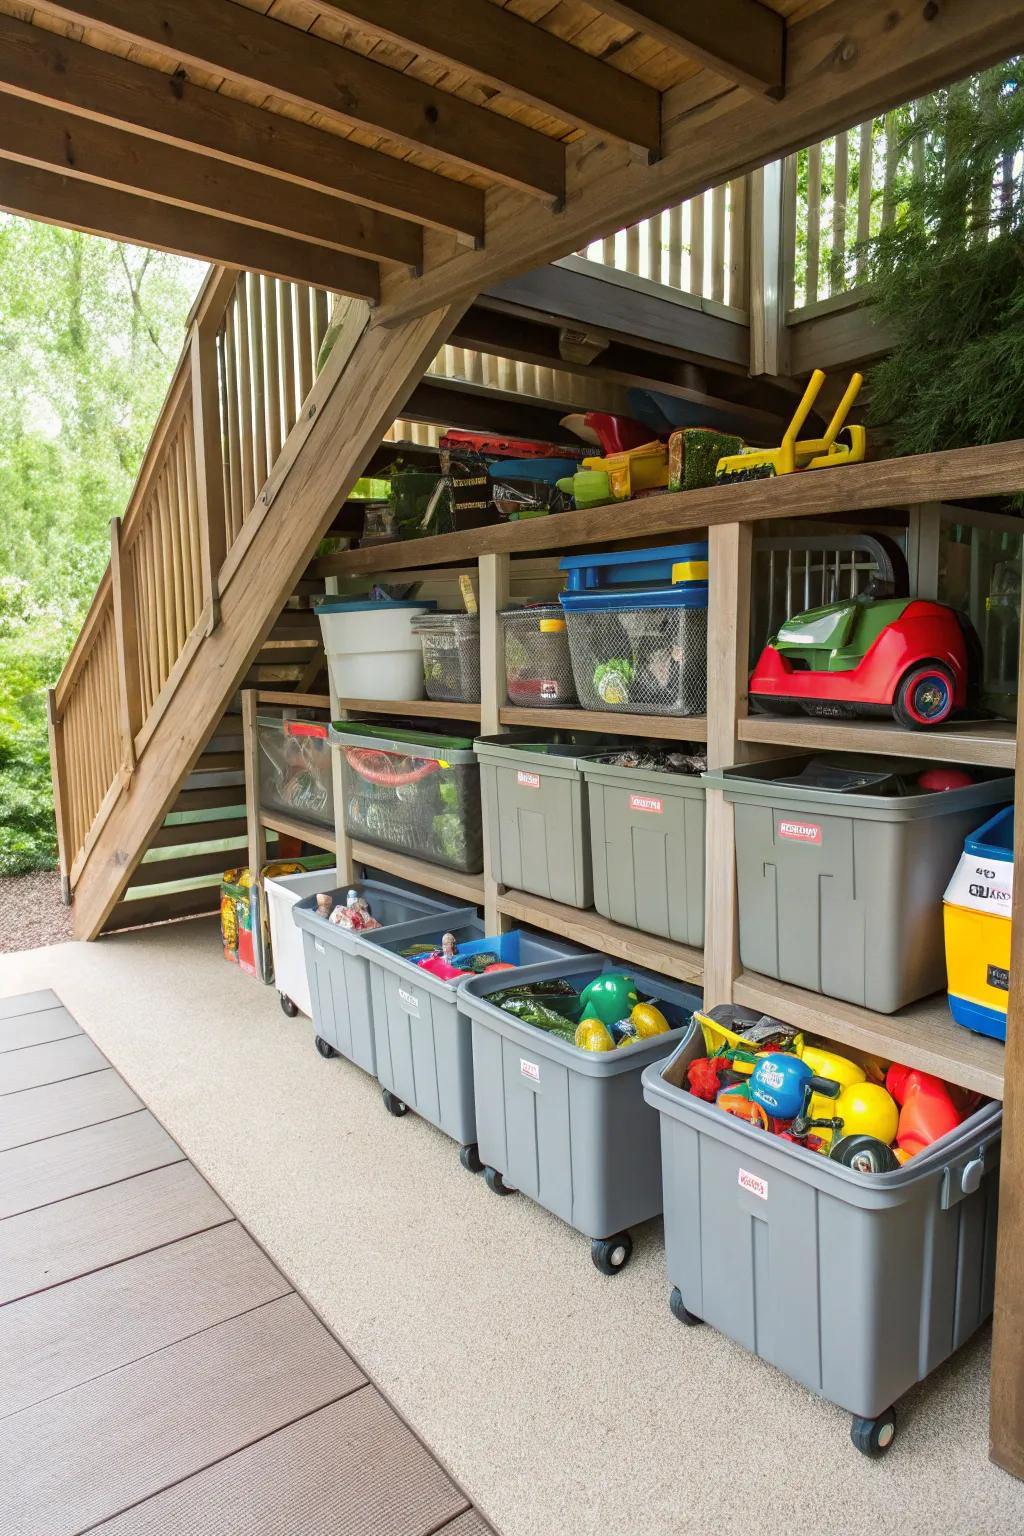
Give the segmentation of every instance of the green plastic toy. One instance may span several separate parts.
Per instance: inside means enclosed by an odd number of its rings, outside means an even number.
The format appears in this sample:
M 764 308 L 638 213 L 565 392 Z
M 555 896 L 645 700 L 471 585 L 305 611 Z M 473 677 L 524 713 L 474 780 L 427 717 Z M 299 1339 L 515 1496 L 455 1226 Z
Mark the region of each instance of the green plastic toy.
M 625 974 L 610 972 L 597 977 L 580 994 L 584 1015 L 593 1014 L 609 1026 L 628 1018 L 640 998 L 633 978 Z

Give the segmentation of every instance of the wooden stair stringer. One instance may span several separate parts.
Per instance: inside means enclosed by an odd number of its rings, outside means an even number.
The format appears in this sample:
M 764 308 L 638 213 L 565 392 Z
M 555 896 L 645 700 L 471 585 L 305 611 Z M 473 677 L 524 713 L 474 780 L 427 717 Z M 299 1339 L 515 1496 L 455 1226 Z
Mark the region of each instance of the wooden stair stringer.
M 369 326 L 362 334 L 275 490 L 274 495 L 221 591 L 219 624 L 202 640 L 138 762 L 128 787 L 122 790 L 76 883 L 72 914 L 75 936 L 84 939 L 97 938 L 234 695 L 277 621 L 283 605 L 303 575 L 335 513 L 464 310 L 461 302 L 391 326 Z

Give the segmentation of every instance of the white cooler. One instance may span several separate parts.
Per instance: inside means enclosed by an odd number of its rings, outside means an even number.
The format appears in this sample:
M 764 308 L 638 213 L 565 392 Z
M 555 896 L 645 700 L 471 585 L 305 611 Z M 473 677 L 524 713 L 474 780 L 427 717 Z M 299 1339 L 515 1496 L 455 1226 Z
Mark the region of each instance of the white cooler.
M 317 607 L 333 690 L 341 698 L 417 700 L 424 696 L 424 679 L 421 641 L 411 628 L 412 619 L 436 608 L 434 601 L 388 600 L 328 600 Z
M 313 1015 L 305 963 L 302 932 L 296 926 L 292 917 L 292 908 L 297 901 L 320 891 L 334 892 L 339 883 L 336 870 L 326 867 L 315 871 L 267 878 L 263 881 L 266 899 L 274 970 L 274 984 L 280 993 L 282 1009 L 291 1016 L 297 1010 L 308 1016 Z

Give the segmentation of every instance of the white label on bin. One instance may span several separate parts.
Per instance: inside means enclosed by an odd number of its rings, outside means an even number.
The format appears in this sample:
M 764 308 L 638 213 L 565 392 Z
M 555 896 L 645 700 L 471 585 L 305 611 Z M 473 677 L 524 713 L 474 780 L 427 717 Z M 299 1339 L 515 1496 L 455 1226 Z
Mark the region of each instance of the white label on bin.
M 964 852 L 943 899 L 948 904 L 1010 919 L 1011 914 L 1013 887 L 1013 865 L 1011 860 L 986 859 Z
M 761 1177 L 749 1172 L 741 1167 L 738 1171 L 738 1183 L 741 1188 L 764 1200 L 768 1199 L 768 1188 L 767 1181 Z
M 418 1016 L 420 1005 L 419 997 L 414 993 L 410 992 L 399 984 L 398 993 L 400 999 L 407 1011 Z
M 522 770 L 517 770 L 517 783 L 521 786 L 533 789 L 539 789 L 541 786 L 541 779 L 539 774 Z
M 522 1058 L 520 1060 L 520 1070 L 522 1075 L 534 1081 L 539 1082 L 540 1076 L 540 1069 L 538 1063 Z
M 325 954 L 325 946 L 321 940 L 314 940 L 314 947 L 316 951 L 321 954 Z
M 629 797 L 629 806 L 631 810 L 659 814 L 664 814 L 663 801 L 660 797 L 631 793 Z
M 820 824 L 800 820 L 788 819 L 780 819 L 777 824 L 777 831 L 780 838 L 808 844 L 820 845 L 823 839 L 822 828 Z

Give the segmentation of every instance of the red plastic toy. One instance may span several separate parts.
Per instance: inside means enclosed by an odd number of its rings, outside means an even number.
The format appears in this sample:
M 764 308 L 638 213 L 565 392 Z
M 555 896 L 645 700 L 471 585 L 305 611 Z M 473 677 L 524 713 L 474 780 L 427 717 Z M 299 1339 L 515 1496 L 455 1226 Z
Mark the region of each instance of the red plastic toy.
M 896 1139 L 896 1147 L 910 1155 L 916 1154 L 958 1126 L 963 1118 L 956 1106 L 946 1084 L 935 1076 L 893 1063 L 887 1074 L 885 1087 L 901 1108 Z

